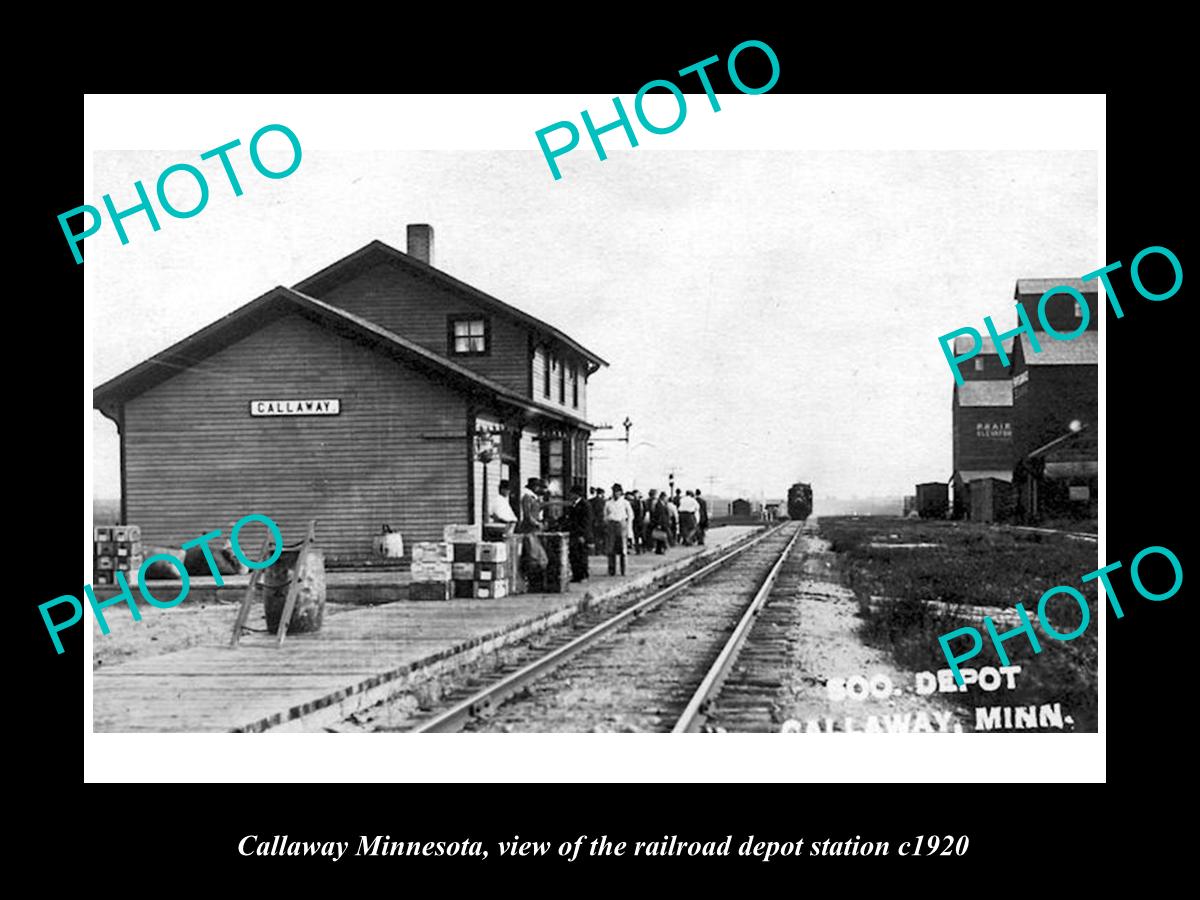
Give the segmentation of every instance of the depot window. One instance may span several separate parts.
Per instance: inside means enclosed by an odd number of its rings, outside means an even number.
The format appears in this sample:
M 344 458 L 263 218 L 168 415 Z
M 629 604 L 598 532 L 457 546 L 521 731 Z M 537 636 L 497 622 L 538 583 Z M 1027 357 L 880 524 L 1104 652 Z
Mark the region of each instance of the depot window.
M 486 317 L 448 317 L 448 345 L 450 354 L 460 356 L 477 356 L 488 355 L 490 351 L 490 323 Z

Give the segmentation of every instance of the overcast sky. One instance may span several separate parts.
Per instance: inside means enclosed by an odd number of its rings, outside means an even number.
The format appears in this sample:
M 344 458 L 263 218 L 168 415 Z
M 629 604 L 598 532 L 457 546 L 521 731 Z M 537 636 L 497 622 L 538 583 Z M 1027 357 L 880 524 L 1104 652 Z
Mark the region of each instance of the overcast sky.
M 1014 323 L 1012 294 L 1017 277 L 1078 276 L 1097 267 L 1097 168 L 1095 152 L 632 151 L 555 182 L 541 169 L 531 190 L 527 152 L 307 152 L 296 174 L 275 182 L 243 174 L 246 196 L 234 199 L 214 176 L 209 207 L 191 220 L 164 219 L 158 234 L 136 218 L 128 223 L 131 245 L 120 248 L 109 227 L 86 244 L 95 300 L 89 312 L 95 336 L 94 384 L 99 384 L 279 284 L 293 284 L 375 238 L 404 250 L 406 223 L 429 222 L 435 229 L 435 266 L 558 327 L 612 363 L 591 381 L 588 414 L 593 422 L 634 421 L 632 446 L 606 444 L 595 472 L 597 479 L 654 488 L 673 467 L 681 484 L 717 493 L 781 495 L 796 480 L 811 481 L 818 495 L 905 494 L 918 482 L 949 478 L 951 376 L 936 337 L 992 314 L 998 323 Z M 96 186 L 152 182 L 167 165 L 197 157 L 208 146 L 174 152 L 106 151 L 95 155 Z M 118 443 L 113 423 L 93 412 L 96 496 L 119 497 Z M 187 209 L 186 177 L 171 193 Z

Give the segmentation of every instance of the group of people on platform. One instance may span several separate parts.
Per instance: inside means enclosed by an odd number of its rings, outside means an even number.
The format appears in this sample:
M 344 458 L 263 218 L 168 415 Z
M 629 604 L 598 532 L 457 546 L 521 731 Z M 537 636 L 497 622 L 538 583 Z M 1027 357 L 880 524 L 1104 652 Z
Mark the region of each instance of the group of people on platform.
M 673 546 L 703 545 L 709 524 L 708 506 L 700 491 L 676 489 L 674 495 L 651 488 L 644 498 L 637 488 L 626 493 L 619 483 L 613 484 L 610 493 L 601 488 L 592 488 L 588 498 L 582 485 L 572 485 L 565 499 L 552 498 L 541 479 L 530 477 L 521 493 L 517 513 L 509 503 L 509 482 L 501 481 L 491 515 L 494 521 L 514 523 L 516 532 L 563 531 L 569 534 L 569 559 L 572 582 L 581 582 L 589 577 L 589 554 L 607 555 L 609 575 L 626 575 L 626 560 L 629 553 L 653 552 L 662 556 Z

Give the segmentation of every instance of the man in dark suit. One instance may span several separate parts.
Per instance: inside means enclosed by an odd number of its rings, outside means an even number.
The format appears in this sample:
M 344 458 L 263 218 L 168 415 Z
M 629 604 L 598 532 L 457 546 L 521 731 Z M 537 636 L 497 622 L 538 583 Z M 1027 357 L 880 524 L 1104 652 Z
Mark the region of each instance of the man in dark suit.
M 605 494 L 604 490 L 600 488 L 592 488 L 592 498 L 589 501 L 593 531 L 589 538 L 592 544 L 592 554 L 604 554 L 607 537 L 604 530 L 604 516 Z
M 633 524 L 631 536 L 633 553 L 638 554 L 642 553 L 642 522 L 644 511 L 644 505 L 637 490 L 633 490 L 625 496 L 633 512 Z
M 591 507 L 585 498 L 582 486 L 575 484 L 570 489 L 571 503 L 567 508 L 565 516 L 569 538 L 568 547 L 568 555 L 571 571 L 571 582 L 581 582 L 589 578 L 588 559 L 588 543 L 593 535 L 593 521 Z

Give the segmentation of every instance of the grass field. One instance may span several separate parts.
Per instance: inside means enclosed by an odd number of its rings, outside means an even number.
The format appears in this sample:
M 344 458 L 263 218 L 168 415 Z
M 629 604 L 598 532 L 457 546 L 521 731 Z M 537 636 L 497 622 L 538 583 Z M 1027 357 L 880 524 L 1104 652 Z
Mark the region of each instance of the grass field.
M 972 688 L 957 698 L 970 706 L 1024 705 L 1060 702 L 1074 719 L 1074 731 L 1097 730 L 1097 612 L 1095 584 L 1081 585 L 1080 578 L 1099 567 L 1096 544 L 1055 535 L 1015 531 L 973 523 L 875 517 L 821 517 L 818 529 L 837 555 L 842 582 L 856 594 L 862 618 L 861 635 L 866 642 L 891 652 L 899 665 L 915 671 L 933 671 L 949 667 L 936 637 L 966 624 L 984 633 L 984 647 L 976 658 L 962 664 L 965 668 L 1000 665 L 977 613 L 959 614 L 952 607 L 961 605 L 1011 608 L 1021 600 L 1037 630 L 1042 652 L 1035 655 L 1024 635 L 1004 643 L 1012 664 L 1022 666 L 1015 690 L 989 693 Z M 1037 602 L 1045 591 L 1057 585 L 1073 586 L 1087 596 L 1092 620 L 1084 634 L 1069 643 L 1046 636 L 1036 619 Z M 1049 620 L 1059 632 L 1072 632 L 1079 624 L 1079 609 L 1068 597 L 1061 597 L 1049 607 Z M 896 601 L 871 605 L 871 596 L 892 598 Z M 951 607 L 943 610 L 923 601 L 938 601 Z M 996 625 L 1001 632 L 1012 626 Z

